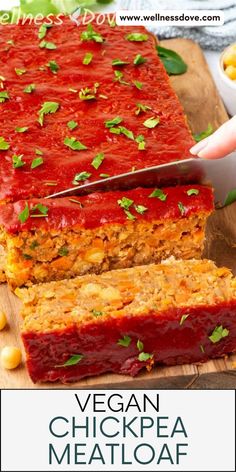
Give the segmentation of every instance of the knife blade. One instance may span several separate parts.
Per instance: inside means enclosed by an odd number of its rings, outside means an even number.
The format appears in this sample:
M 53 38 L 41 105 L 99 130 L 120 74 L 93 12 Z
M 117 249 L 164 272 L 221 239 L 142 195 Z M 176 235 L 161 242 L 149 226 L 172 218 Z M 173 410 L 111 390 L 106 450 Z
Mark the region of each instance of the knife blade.
M 236 188 L 236 152 L 235 152 L 224 158 L 216 160 L 209 160 L 193 157 L 183 160 L 146 168 L 114 176 L 73 187 L 67 189 L 53 194 L 46 197 L 47 199 L 52 198 L 80 195 L 84 195 L 98 191 L 121 190 L 125 190 L 141 186 L 144 187 L 162 187 L 172 185 L 197 184 L 210 185 L 215 189 L 215 201 L 223 204 L 228 194 L 231 190 Z

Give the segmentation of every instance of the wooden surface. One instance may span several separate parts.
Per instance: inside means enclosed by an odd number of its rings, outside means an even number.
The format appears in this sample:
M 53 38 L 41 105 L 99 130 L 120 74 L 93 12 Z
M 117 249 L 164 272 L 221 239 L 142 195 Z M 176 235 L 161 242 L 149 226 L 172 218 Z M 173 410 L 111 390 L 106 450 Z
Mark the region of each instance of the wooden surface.
M 110 374 L 84 380 L 68 386 L 72 388 L 128 388 L 187 388 L 191 389 L 210 388 L 236 388 L 236 355 L 227 358 L 214 360 L 202 365 L 187 365 L 171 367 L 156 367 L 150 374 L 142 373 L 135 378 Z M 163 46 L 173 49 L 180 53 L 188 65 L 188 72 L 181 76 L 172 77 L 171 81 L 183 105 L 193 132 L 201 132 L 210 122 L 216 129 L 227 119 L 227 115 L 213 82 L 203 55 L 199 47 L 190 40 L 176 39 L 162 42 Z M 214 260 L 220 265 L 225 265 L 233 269 L 236 275 L 236 204 L 225 209 L 219 210 L 210 218 L 207 231 L 207 237 L 205 255 Z M 0 286 L 0 296 L 1 306 L 7 313 L 9 325 L 0 335 L 0 349 L 5 345 L 21 345 L 19 330 L 20 320 L 19 313 L 20 301 L 10 292 L 6 286 Z M 35 385 L 30 381 L 24 363 L 17 369 L 13 371 L 0 370 L 0 388 L 66 388 L 60 384 L 49 384 Z

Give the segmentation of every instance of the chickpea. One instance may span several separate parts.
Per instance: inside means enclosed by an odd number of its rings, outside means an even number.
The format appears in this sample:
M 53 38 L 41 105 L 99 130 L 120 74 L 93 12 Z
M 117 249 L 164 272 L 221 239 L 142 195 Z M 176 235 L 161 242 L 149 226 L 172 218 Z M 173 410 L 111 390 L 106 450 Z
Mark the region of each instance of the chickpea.
M 14 346 L 6 346 L 2 349 L 0 358 L 2 367 L 6 369 L 14 369 L 20 365 L 22 358 L 21 350 L 18 348 Z
M 231 66 L 229 65 L 236 66 L 236 49 L 232 47 L 233 48 L 230 48 L 228 52 L 225 53 L 223 57 L 223 61 L 226 67 L 227 66 Z
M 3 330 L 5 327 L 7 323 L 7 320 L 5 312 L 1 311 L 0 314 L 0 330 Z
M 228 66 L 227 66 L 225 70 L 225 74 L 232 80 L 236 80 L 236 67 L 232 66 L 234 65 L 230 65 Z

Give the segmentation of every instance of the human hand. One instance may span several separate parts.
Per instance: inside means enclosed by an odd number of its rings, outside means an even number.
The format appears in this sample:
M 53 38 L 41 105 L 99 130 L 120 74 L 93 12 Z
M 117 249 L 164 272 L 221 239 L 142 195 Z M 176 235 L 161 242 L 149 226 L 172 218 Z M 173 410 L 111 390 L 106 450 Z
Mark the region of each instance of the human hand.
M 224 157 L 232 152 L 236 150 L 236 114 L 232 119 L 223 124 L 217 131 L 210 136 L 193 146 L 190 150 L 191 154 L 192 154 L 201 158 L 210 159 L 216 159 Z

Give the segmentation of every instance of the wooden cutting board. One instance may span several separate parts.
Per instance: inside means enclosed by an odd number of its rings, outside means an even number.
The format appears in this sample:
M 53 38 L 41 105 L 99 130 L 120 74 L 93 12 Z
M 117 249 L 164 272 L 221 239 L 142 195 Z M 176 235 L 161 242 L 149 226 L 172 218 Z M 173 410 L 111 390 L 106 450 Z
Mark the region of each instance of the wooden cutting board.
M 187 39 L 174 39 L 164 41 L 160 44 L 181 54 L 188 66 L 188 72 L 181 76 L 171 77 L 171 82 L 181 101 L 193 132 L 197 133 L 207 128 L 208 123 L 212 124 L 215 129 L 228 119 L 227 114 L 217 91 L 202 52 L 198 45 Z M 135 378 L 110 374 L 84 380 L 70 386 L 72 388 L 160 388 L 189 388 L 193 389 L 208 388 L 236 388 L 236 355 L 227 358 L 214 360 L 202 365 L 187 365 L 171 367 L 156 367 L 150 374 L 142 373 Z M 214 260 L 220 265 L 225 265 L 233 269 L 236 275 L 236 203 L 229 207 L 218 211 L 210 218 L 207 230 L 207 239 L 205 251 L 205 255 Z M 5 345 L 21 345 L 19 330 L 20 320 L 19 313 L 20 301 L 4 286 L 0 286 L 0 300 L 2 309 L 8 314 L 9 327 L 0 333 L 0 349 Z M 0 388 L 69 388 L 59 384 L 51 385 L 52 384 L 34 385 L 30 380 L 23 362 L 19 368 L 13 371 L 6 371 L 0 368 Z

